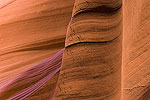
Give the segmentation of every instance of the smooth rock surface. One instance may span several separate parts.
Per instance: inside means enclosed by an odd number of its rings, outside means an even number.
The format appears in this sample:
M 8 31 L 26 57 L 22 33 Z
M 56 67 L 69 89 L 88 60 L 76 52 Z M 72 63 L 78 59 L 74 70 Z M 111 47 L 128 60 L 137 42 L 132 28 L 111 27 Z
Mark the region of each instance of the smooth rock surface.
M 64 48 L 65 42 L 65 35 L 67 30 L 66 30 L 69 22 L 71 18 L 72 10 L 74 4 L 74 0 L 0 0 L 0 87 L 2 87 L 17 76 L 27 70 L 34 65 L 50 57 L 57 52 L 63 48 Z M 47 99 L 51 96 L 51 92 L 53 88 L 56 84 L 58 76 L 58 72 L 46 85 L 46 87 L 42 87 L 34 94 L 30 97 L 29 96 L 29 100 L 37 99 L 42 98 L 45 100 L 44 98 L 48 98 Z M 4 100 L 9 97 L 13 95 L 11 95 L 11 91 L 6 92 L 0 93 L 0 100 Z M 4 98 L 4 94 L 7 94 L 7 98 L 6 95 Z M 16 89 L 13 90 L 16 91 Z M 50 89 L 45 89 L 48 88 Z

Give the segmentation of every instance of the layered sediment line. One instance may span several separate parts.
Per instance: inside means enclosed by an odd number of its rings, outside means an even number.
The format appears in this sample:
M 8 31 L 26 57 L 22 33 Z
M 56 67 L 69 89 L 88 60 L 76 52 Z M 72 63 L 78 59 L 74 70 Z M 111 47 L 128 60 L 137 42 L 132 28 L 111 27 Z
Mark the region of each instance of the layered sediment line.
M 121 79 L 122 45 L 122 19 L 121 0 L 113 0 L 109 1 L 99 0 L 76 0 L 73 11 L 72 18 L 68 27 L 68 31 L 67 31 L 65 44 L 66 48 L 63 55 L 62 66 L 59 77 L 58 84 L 54 97 L 54 100 L 120 100 L 121 88 Z
M 117 1 L 117 0 L 113 2 L 114 1 L 108 1 L 96 0 L 86 0 L 82 1 L 76 0 L 75 3 L 73 11 L 72 18 L 68 27 L 65 44 L 66 47 L 72 44 L 74 44 L 80 42 L 106 42 L 111 41 L 116 38 L 120 36 L 122 32 L 122 14 L 121 10 L 122 4 L 120 1 L 121 0 Z
M 63 49 L 48 59 L 45 60 L 38 64 L 34 66 L 17 76 L 13 79 L 11 80 L 1 87 L 0 88 L 0 96 L 1 100 L 28 100 L 28 97 L 34 99 L 35 99 L 34 95 L 38 92 L 39 94 L 43 94 L 38 90 L 41 88 L 45 91 L 49 91 L 42 85 L 49 83 L 49 86 L 46 88 L 49 88 L 50 93 L 45 95 L 48 95 L 44 97 L 41 99 L 49 98 L 51 95 L 52 97 L 53 91 L 51 90 L 55 89 L 56 84 L 57 80 L 57 76 L 54 77 L 55 74 L 59 72 L 60 68 L 61 68 L 62 56 L 64 49 Z M 49 82 L 47 81 L 52 80 Z
M 0 0 L 0 87 L 2 87 L 6 86 L 5 88 L 7 88 L 7 84 L 11 80 L 16 79 L 17 81 L 17 76 L 24 73 L 33 66 L 52 56 L 54 54 L 61 50 L 65 45 L 65 36 L 67 27 L 69 22 L 71 18 L 72 10 L 74 2 L 73 0 Z M 45 99 L 49 99 L 54 88 L 56 84 L 59 73 L 57 73 L 41 87 L 28 97 L 28 100 L 33 100 L 41 98 Z M 6 94 L 6 99 L 10 96 L 15 96 L 17 91 L 18 93 L 22 91 L 22 85 L 16 82 L 17 86 L 18 85 L 17 89 L 10 86 L 9 85 L 9 90 L 0 93 L 1 96 Z M 25 84 L 25 85 L 27 89 L 29 85 L 33 85 L 32 81 L 37 81 L 36 77 L 32 77 L 36 79 L 31 80 L 30 78 L 24 80 L 32 82 L 30 83 L 32 84 Z M 0 98 L 0 100 L 7 100 L 5 99 L 4 99 Z M 14 90 L 14 94 L 10 94 L 13 92 Z M 24 78 L 22 75 L 22 79 Z M 43 74 L 45 74 L 44 71 Z
M 8 99 L 13 100 L 42 100 L 40 99 L 49 100 L 116 100 L 120 100 L 121 93 L 123 92 L 123 96 L 121 100 L 150 100 L 150 21 L 149 14 L 150 6 L 150 0 L 74 0 L 49 0 L 0 0 L 0 100 L 4 100 Z M 66 50 L 64 51 L 63 58 L 62 69 L 59 74 L 61 59 L 60 55 L 57 59 L 52 59 L 57 62 L 52 61 L 48 58 L 64 47 Z M 123 69 L 122 72 L 123 75 L 121 84 L 121 65 Z M 122 42 L 122 23 L 123 25 L 123 44 Z M 59 81 L 55 92 L 55 89 L 58 78 L 59 76 Z M 124 13 L 122 17 L 122 9 Z M 122 6 L 122 2 L 124 2 L 123 7 Z M 45 58 L 47 62 L 43 61 Z M 122 91 L 121 92 L 121 85 L 122 85 Z M 123 16 L 123 22 L 121 21 Z M 62 57 L 62 50 L 61 55 Z
M 150 20 L 149 18 L 150 14 L 149 9 L 150 11 L 150 1 L 148 0 L 136 0 L 130 1 L 132 0 L 125 0 L 124 3 L 124 30 L 123 35 L 124 37 L 123 42 L 124 40 L 123 47 L 123 80 L 124 80 L 122 84 L 123 84 L 123 100 L 150 100 L 150 90 L 149 92 L 150 86 Z

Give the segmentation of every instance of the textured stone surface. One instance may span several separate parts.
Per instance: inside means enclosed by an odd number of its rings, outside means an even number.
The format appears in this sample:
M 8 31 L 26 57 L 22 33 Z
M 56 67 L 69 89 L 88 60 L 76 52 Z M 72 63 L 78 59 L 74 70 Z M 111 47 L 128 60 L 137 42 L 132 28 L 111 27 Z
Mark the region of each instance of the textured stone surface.
M 72 19 L 69 24 L 66 39 L 66 48 L 64 52 L 62 63 L 62 68 L 59 77 L 58 86 L 56 89 L 54 100 L 92 100 L 120 100 L 121 88 L 121 82 L 122 48 L 122 18 L 121 1 L 119 0 L 106 1 L 100 0 L 75 0 L 75 4 L 74 6 Z
M 123 47 L 124 45 L 123 58 L 123 82 L 124 100 L 150 100 L 150 29 L 150 20 L 149 18 L 150 14 L 149 9 L 150 11 L 150 1 L 148 0 L 132 0 L 134 1 L 129 0 L 125 0 L 124 3 L 124 34 Z
M 51 95 L 59 77 L 59 81 L 54 100 L 100 100 L 101 97 L 104 100 L 119 100 L 120 94 L 122 94 L 121 100 L 150 100 L 150 41 L 150 1 L 148 0 L 122 0 L 123 4 L 122 9 L 120 9 L 121 5 L 121 0 L 0 0 L 0 88 L 20 74 L 34 65 L 49 57 L 66 46 L 63 59 L 63 66 L 60 74 L 58 73 L 34 93 L 25 100 L 48 100 Z M 17 89 L 7 92 L 7 97 L 2 98 L 4 93 L 0 93 L 0 100 L 5 100 L 11 96 L 10 94 Z M 120 37 L 122 25 L 123 24 L 123 35 Z M 120 73 L 122 60 L 122 78 Z M 123 9 L 123 16 L 120 14 Z M 120 48 L 122 43 L 123 49 Z M 122 24 L 122 17 L 124 22 Z

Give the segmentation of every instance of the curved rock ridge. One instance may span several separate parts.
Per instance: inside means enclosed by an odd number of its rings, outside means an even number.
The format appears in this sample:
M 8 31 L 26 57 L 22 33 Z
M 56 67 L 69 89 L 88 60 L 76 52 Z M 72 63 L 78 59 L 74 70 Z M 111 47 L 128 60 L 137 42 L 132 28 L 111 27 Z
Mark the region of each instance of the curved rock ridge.
M 68 27 L 68 31 L 67 31 L 65 44 L 66 48 L 64 52 L 62 62 L 62 66 L 59 77 L 54 97 L 54 100 L 120 100 L 121 96 L 121 76 L 122 54 L 122 13 L 120 0 L 106 1 L 101 0 L 97 0 L 98 3 L 91 3 L 96 1 L 94 0 L 75 0 L 75 3 L 73 11 L 72 18 Z M 77 10 L 85 6 L 86 8 L 82 11 L 78 12 Z M 80 8 L 76 7 L 80 4 Z M 104 7 L 104 3 L 106 3 Z M 115 8 L 116 6 L 116 10 L 114 10 Z
M 150 25 L 150 1 L 148 0 L 0 0 L 0 100 L 150 100 Z
M 112 41 L 120 36 L 122 32 L 122 14 L 121 9 L 122 5 L 121 0 L 108 1 L 100 0 L 82 0 L 82 3 L 80 0 L 76 0 L 75 3 L 73 11 L 72 18 L 68 27 L 65 44 L 66 47 L 70 45 L 82 42 L 107 42 Z

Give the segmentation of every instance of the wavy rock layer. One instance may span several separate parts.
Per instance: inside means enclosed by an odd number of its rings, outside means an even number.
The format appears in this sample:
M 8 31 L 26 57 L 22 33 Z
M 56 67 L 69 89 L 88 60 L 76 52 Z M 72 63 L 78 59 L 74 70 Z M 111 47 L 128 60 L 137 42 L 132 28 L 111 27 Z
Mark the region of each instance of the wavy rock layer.
M 31 67 L 36 64 L 50 57 L 57 52 L 63 48 L 64 48 L 64 45 L 66 30 L 71 17 L 72 11 L 72 9 L 74 2 L 73 0 L 37 0 L 0 0 L 0 87 L 4 86 L 9 82 L 14 79 L 19 75 L 23 73 Z M 56 84 L 58 76 L 58 72 L 52 79 L 51 81 L 47 82 L 45 86 L 41 87 L 38 91 L 29 98 L 30 100 L 42 98 L 45 100 L 49 98 L 51 93 L 52 90 L 53 92 L 53 88 Z M 16 90 L 16 88 L 11 89 L 13 90 L 6 92 L 1 92 L 0 96 L 0 100 L 5 100 L 7 99 L 2 99 L 1 95 L 5 98 L 9 98 L 9 96 L 12 96 L 11 91 L 17 91 Z M 4 97 L 4 96 L 7 92 L 7 96 Z M 37 81 L 36 77 L 34 81 Z M 31 83 L 35 83 L 32 80 Z M 49 85 L 49 89 L 47 89 L 48 87 Z M 18 90 L 21 91 L 22 89 Z M 30 80 L 30 78 L 27 79 Z M 58 6 L 55 5 L 60 5 Z
M 122 37 L 121 39 L 122 31 L 122 18 L 121 1 L 119 0 L 106 1 L 100 0 L 75 0 L 75 5 L 73 10 L 72 19 L 68 27 L 68 31 L 66 38 L 66 48 L 64 52 L 62 63 L 62 68 L 60 72 L 59 79 L 54 98 L 54 100 L 120 100 L 121 88 L 121 80 L 122 44 Z
M 150 18 L 149 20 L 150 12 L 150 0 L 123 0 L 123 50 L 121 50 L 121 30 L 122 26 L 121 4 L 121 0 L 76 0 L 74 3 L 74 0 L 0 0 L 0 100 L 4 100 L 8 99 L 15 100 L 21 100 L 20 98 L 27 100 L 52 100 L 53 94 L 56 100 L 120 100 L 120 95 L 121 75 L 120 71 L 121 61 L 123 62 L 122 67 L 122 100 L 150 100 L 150 32 Z M 55 75 L 51 77 L 45 78 L 47 75 L 51 75 L 50 71 L 52 62 L 44 62 L 41 66 L 36 64 L 50 57 L 64 47 L 66 46 L 63 57 L 63 67 L 59 76 L 59 70 L 57 70 Z M 21 90 L 27 89 L 33 86 L 35 87 L 31 89 L 33 93 L 29 91 L 25 92 Z M 55 87 L 58 79 L 60 75 L 58 85 L 54 95 Z M 61 58 L 59 56 L 57 60 L 61 63 Z M 23 92 L 27 95 L 22 95 Z M 123 58 L 120 57 L 122 53 Z M 64 41 L 66 36 L 66 42 Z M 17 81 L 21 81 L 21 84 Z M 36 72 L 41 72 L 40 74 Z M 30 83 L 32 84 L 25 84 Z

